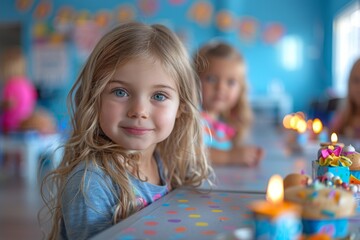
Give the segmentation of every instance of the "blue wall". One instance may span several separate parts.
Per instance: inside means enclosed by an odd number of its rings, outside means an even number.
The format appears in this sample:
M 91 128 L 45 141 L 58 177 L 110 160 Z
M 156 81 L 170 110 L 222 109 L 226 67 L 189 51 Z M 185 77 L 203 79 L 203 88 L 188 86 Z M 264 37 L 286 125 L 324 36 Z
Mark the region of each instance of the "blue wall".
M 250 94 L 254 96 L 267 95 L 269 87 L 273 82 L 280 83 L 286 92 L 293 97 L 293 111 L 307 111 L 312 100 L 323 97 L 327 88 L 331 86 L 332 78 L 331 66 L 332 62 L 332 18 L 346 5 L 352 0 L 256 0 L 252 1 L 244 0 L 214 0 L 210 1 L 170 0 L 125 1 L 109 0 L 105 1 L 91 0 L 83 1 L 57 0 L 49 1 L 52 5 L 49 14 L 41 19 L 33 17 L 41 1 L 35 0 L 29 9 L 22 12 L 17 9 L 13 0 L 3 0 L 0 9 L 0 23 L 21 21 L 23 28 L 22 42 L 30 61 L 34 55 L 33 47 L 34 39 L 32 32 L 35 25 L 39 23 L 44 23 L 51 25 L 62 7 L 69 6 L 76 12 L 88 11 L 92 16 L 102 9 L 112 13 L 122 6 L 131 6 L 134 11 L 135 19 L 149 23 L 161 22 L 165 24 L 178 33 L 183 35 L 185 43 L 192 54 L 201 44 L 216 37 L 228 41 L 237 47 L 244 55 L 248 65 L 248 77 L 250 85 Z M 85 59 L 77 56 L 76 48 L 71 40 L 66 42 L 67 61 L 69 66 L 67 80 L 59 87 L 45 87 L 43 91 L 54 98 L 43 103 L 52 110 L 58 119 L 67 119 L 67 113 L 65 99 L 68 91 L 75 79 Z M 210 4 L 213 9 L 210 21 L 202 23 L 190 17 L 190 9 L 197 3 Z M 239 37 L 239 28 L 238 24 L 244 17 L 253 19 L 256 24 L 255 33 L 249 41 Z M 283 31 L 279 39 L 273 42 L 265 41 L 263 35 L 268 25 L 274 23 L 280 25 Z M 228 28 L 219 28 L 216 23 L 216 15 L 225 9 L 235 24 Z M 286 68 L 286 62 L 281 59 L 285 56 L 297 61 L 297 65 L 292 69 Z M 286 39 L 290 39 L 293 47 L 289 49 L 288 55 L 284 55 L 284 44 Z M 155 11 L 146 13 L 141 7 L 141 3 L 146 5 Z M 31 60 L 29 70 L 32 75 L 32 66 Z M 294 55 L 290 52 L 294 50 Z

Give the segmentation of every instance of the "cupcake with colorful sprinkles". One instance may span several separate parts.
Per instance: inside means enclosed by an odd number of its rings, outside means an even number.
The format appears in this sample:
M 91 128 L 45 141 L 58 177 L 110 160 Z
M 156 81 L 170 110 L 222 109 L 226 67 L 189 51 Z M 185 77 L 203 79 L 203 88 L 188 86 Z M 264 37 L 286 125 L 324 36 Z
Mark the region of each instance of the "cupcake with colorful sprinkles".
M 351 144 L 343 149 L 343 153 L 342 154 L 347 157 L 351 160 L 352 164 L 350 167 L 350 184 L 357 185 L 359 189 L 360 185 L 360 152 L 359 154 Z
M 318 234 L 326 234 L 332 239 L 348 237 L 348 218 L 354 214 L 356 210 L 356 201 L 352 192 L 339 188 L 329 188 L 318 180 L 315 180 L 311 185 L 305 186 L 295 186 L 286 189 L 284 193 L 284 200 L 300 204 L 302 207 L 302 214 L 303 234 L 306 236 L 310 236 Z
M 324 176 L 325 173 L 330 172 L 335 176 L 339 177 L 342 183 L 349 184 L 350 176 L 350 171 L 349 167 L 352 165 L 352 161 L 347 156 L 343 155 L 343 148 L 340 146 L 335 146 L 331 145 L 326 147 L 321 147 L 318 152 L 318 159 L 314 161 L 312 166 L 313 168 L 313 178 L 315 179 Z

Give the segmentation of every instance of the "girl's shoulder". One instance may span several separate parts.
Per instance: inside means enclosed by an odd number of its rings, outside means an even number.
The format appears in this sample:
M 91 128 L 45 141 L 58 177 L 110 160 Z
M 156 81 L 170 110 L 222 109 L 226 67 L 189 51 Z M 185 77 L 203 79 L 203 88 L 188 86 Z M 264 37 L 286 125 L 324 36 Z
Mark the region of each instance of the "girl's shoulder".
M 114 185 L 113 182 L 110 177 L 100 166 L 95 163 L 90 161 L 88 162 L 82 161 L 84 162 L 79 163 L 70 173 L 67 178 L 67 183 L 71 183 L 71 185 L 78 186 L 79 186 L 83 184 L 87 185 L 92 184 L 102 185 L 104 184 L 109 185 Z

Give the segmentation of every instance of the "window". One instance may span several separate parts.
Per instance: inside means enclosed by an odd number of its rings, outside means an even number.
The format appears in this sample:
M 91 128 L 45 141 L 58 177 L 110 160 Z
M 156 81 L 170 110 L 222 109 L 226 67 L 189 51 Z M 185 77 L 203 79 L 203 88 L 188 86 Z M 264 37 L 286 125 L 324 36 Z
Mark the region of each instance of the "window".
M 349 72 L 351 68 L 353 63 L 360 55 L 360 4 L 357 0 L 357 2 L 351 5 L 343 11 L 335 18 L 334 23 L 334 53 L 333 70 L 334 82 L 333 86 L 336 94 L 340 97 L 346 96 L 347 92 L 347 83 Z

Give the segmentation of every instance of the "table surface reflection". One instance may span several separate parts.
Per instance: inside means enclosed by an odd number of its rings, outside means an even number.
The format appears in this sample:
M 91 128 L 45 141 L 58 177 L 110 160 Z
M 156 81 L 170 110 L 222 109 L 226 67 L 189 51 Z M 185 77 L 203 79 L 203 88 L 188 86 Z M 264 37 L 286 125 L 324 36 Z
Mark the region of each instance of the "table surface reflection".
M 248 204 L 255 200 L 264 199 L 268 181 L 272 175 L 278 174 L 284 177 L 290 173 L 303 173 L 311 175 L 311 163 L 317 155 L 318 143 L 312 143 L 295 153 L 289 149 L 284 141 L 284 132 L 278 129 L 265 126 L 254 129 L 254 139 L 250 139 L 249 142 L 263 147 L 266 152 L 265 157 L 257 168 L 247 168 L 235 166 L 227 167 L 215 167 L 216 178 L 215 185 L 204 184 L 198 189 L 181 188 L 173 191 L 166 196 L 96 236 L 92 239 L 221 239 L 228 239 L 235 229 L 243 228 L 251 229 L 251 215 L 248 210 Z M 350 219 L 350 229 L 360 240 L 360 207 L 358 207 L 358 214 Z

